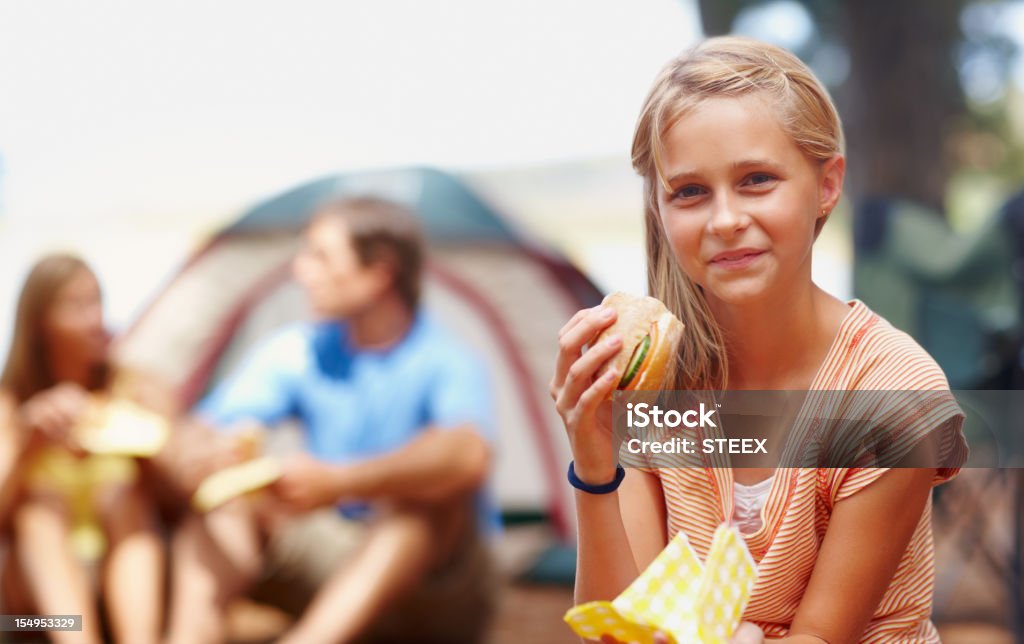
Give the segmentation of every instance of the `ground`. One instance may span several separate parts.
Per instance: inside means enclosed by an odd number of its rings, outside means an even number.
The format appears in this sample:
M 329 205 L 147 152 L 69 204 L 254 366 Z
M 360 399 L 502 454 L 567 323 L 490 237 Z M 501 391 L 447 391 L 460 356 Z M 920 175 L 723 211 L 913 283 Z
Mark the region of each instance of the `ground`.
M 504 578 L 498 610 L 487 644 L 575 644 L 580 642 L 562 620 L 562 615 L 572 605 L 573 595 L 571 587 L 564 585 L 544 585 L 528 584 L 518 581 L 520 574 L 555 537 L 544 526 L 519 526 L 505 531 L 496 548 L 496 557 Z M 232 644 L 249 644 L 272 641 L 288 624 L 287 618 L 272 609 L 241 601 L 231 612 Z M 976 621 L 938 625 L 944 644 L 1010 644 L 1015 640 L 1006 629 Z

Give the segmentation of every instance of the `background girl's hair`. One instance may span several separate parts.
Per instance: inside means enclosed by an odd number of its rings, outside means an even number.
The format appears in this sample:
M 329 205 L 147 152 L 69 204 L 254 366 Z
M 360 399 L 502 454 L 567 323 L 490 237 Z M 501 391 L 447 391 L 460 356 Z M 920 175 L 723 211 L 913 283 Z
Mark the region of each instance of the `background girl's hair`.
M 679 389 L 718 389 L 727 387 L 728 373 L 724 338 L 710 311 L 702 290 L 680 268 L 661 225 L 658 206 L 658 184 L 667 189 L 662 160 L 662 143 L 664 135 L 681 117 L 707 99 L 717 97 L 737 97 L 756 92 L 777 109 L 782 127 L 809 158 L 824 161 L 844 152 L 845 146 L 840 118 L 829 93 L 808 67 L 793 54 L 777 46 L 742 37 L 725 36 L 708 39 L 670 62 L 660 73 L 644 103 L 635 131 L 632 150 L 633 168 L 644 178 L 646 246 L 648 261 L 648 288 L 651 295 L 663 301 L 687 326 L 670 384 Z M 820 231 L 827 217 L 817 220 L 816 234 Z
M 12 337 L 5 367 L 0 378 L 0 386 L 12 394 L 19 402 L 23 402 L 35 394 L 56 384 L 49 370 L 43 329 L 46 316 L 53 304 L 60 289 L 82 271 L 93 272 L 83 260 L 71 254 L 53 254 L 40 259 L 31 269 L 20 292 Z

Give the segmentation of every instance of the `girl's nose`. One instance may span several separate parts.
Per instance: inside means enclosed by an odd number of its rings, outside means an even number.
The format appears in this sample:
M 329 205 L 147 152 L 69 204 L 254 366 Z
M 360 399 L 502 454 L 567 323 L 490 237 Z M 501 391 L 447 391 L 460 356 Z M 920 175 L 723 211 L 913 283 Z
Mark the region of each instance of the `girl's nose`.
M 749 225 L 749 217 L 738 210 L 735 206 L 724 199 L 717 199 L 712 205 L 711 213 L 707 225 L 707 231 L 724 239 L 730 239 Z

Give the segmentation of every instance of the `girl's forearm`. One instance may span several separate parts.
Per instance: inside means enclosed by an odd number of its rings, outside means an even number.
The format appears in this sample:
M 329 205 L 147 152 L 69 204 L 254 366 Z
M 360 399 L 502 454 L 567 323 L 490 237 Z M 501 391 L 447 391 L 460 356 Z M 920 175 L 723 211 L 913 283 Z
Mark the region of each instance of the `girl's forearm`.
M 597 600 L 611 600 L 624 590 L 637 577 L 638 572 L 620 512 L 618 492 L 600 495 L 577 491 L 576 498 L 578 529 L 578 551 L 575 599 L 576 604 Z

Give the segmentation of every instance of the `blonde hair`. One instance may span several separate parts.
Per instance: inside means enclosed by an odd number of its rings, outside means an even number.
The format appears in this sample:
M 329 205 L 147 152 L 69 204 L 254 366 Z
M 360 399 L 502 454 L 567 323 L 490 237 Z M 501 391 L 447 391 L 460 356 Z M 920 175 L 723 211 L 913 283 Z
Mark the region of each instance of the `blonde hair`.
M 687 326 L 670 381 L 672 387 L 683 389 L 724 389 L 729 381 L 724 336 L 712 315 L 702 290 L 682 271 L 661 225 L 658 204 L 658 183 L 668 190 L 662 163 L 662 139 L 679 119 L 706 99 L 718 97 L 737 97 L 757 93 L 777 108 L 781 125 L 805 155 L 822 162 L 844 152 L 845 146 L 840 118 L 829 93 L 808 67 L 793 54 L 777 46 L 742 37 L 726 36 L 708 39 L 668 63 L 659 75 L 644 103 L 635 131 L 632 150 L 633 168 L 644 180 L 648 288 L 651 295 L 663 301 Z M 826 216 L 817 220 L 815 234 L 821 231 Z

